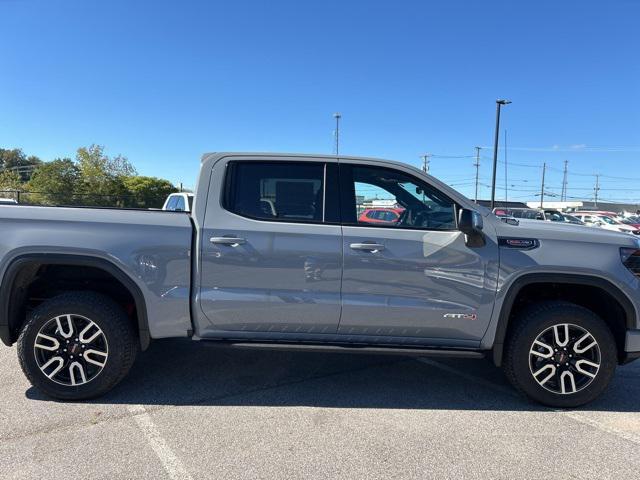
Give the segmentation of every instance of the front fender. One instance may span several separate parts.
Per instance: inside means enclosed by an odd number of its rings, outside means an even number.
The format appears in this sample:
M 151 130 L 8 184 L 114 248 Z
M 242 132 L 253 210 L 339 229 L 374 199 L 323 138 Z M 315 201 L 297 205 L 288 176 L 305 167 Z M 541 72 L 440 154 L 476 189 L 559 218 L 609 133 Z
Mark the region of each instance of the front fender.
M 554 269 L 540 269 L 542 270 L 524 272 L 511 278 L 509 282 L 502 285 L 497 294 L 493 317 L 490 325 L 481 342 L 481 348 L 486 350 L 493 349 L 493 361 L 497 366 L 501 366 L 505 339 L 511 311 L 519 292 L 528 285 L 536 283 L 552 283 L 584 285 L 599 288 L 610 294 L 623 308 L 627 321 L 627 329 L 638 329 L 638 311 L 631 297 L 621 285 L 609 279 L 602 277 L 602 273 L 587 269 L 576 272 L 570 272 Z

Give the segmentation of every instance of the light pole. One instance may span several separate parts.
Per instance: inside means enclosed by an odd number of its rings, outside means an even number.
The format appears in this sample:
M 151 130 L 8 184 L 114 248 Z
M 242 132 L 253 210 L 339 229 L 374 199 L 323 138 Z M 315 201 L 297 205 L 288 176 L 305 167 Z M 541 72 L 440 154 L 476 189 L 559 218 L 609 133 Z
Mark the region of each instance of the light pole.
M 339 113 L 334 113 L 334 117 L 336 121 L 335 136 L 335 154 L 338 155 L 339 153 L 339 123 L 341 118 L 341 114 Z
M 495 208 L 495 197 L 496 183 L 497 165 L 498 153 L 499 131 L 500 116 L 501 106 L 513 103 L 509 100 L 499 99 L 496 102 L 496 122 L 494 143 L 493 160 L 492 190 L 491 199 L 491 209 Z

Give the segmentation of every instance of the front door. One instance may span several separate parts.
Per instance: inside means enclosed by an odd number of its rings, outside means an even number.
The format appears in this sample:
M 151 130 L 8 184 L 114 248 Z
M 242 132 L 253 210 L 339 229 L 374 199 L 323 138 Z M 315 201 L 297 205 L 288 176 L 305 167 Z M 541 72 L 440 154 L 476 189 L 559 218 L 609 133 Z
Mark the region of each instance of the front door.
M 337 165 L 314 160 L 266 161 L 252 159 L 227 161 L 223 159 L 215 164 L 211 177 L 207 207 L 202 233 L 200 277 L 198 300 L 207 321 L 198 323 L 199 336 L 219 336 L 221 332 L 258 332 L 281 336 L 336 332 L 340 313 L 340 293 L 342 248 L 336 196 L 325 199 L 327 184 L 337 185 Z
M 399 169 L 344 163 L 340 166 L 344 264 L 342 294 L 342 314 L 339 329 L 340 334 L 397 337 L 395 341 L 417 341 L 417 337 L 432 339 L 434 344 L 461 345 L 472 344 L 482 338 L 491 316 L 495 293 L 498 248 L 489 237 L 484 246 L 472 247 L 466 245 L 464 234 L 457 230 L 457 204 L 425 181 Z M 399 212 L 399 217 L 389 216 L 389 222 L 371 221 L 366 213 L 376 211 Z

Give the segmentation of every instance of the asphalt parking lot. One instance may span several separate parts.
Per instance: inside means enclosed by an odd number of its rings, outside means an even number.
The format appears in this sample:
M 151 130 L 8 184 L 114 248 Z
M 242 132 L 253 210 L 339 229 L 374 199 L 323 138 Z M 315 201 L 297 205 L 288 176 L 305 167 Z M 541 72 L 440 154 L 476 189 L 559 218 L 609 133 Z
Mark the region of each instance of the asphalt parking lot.
M 500 371 L 485 361 L 413 359 L 403 357 L 232 350 L 214 348 L 181 340 L 156 341 L 140 358 L 125 381 L 107 396 L 89 403 L 59 403 L 46 398 L 28 384 L 20 371 L 14 348 L 0 348 L 0 477 L 9 479 L 36 478 L 176 478 L 510 478 L 638 478 L 640 467 L 640 362 L 619 368 L 611 388 L 599 401 L 581 410 L 555 411 L 534 405 L 511 391 Z

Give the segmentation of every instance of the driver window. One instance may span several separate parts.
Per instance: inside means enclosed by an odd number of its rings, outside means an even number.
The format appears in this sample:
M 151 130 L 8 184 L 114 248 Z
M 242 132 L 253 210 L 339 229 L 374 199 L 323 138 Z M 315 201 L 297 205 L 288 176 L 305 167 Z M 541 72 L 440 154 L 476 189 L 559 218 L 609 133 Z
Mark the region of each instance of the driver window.
M 355 210 L 351 207 L 345 216 L 346 223 L 367 226 L 437 230 L 456 230 L 455 203 L 428 184 L 401 172 L 385 168 L 358 166 L 352 166 L 348 175 L 349 205 L 355 203 Z M 377 209 L 380 217 L 372 218 L 362 212 Z

